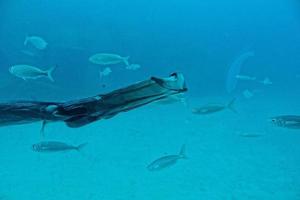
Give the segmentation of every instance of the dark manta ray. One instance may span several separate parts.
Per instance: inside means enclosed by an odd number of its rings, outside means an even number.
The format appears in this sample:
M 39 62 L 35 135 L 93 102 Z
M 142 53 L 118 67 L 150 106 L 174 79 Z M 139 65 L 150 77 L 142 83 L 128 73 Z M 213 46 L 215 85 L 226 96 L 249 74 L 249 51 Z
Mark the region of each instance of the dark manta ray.
M 101 94 L 96 96 L 83 99 L 66 102 L 49 102 L 27 101 L 20 101 L 0 104 L 0 126 L 12 125 L 30 123 L 39 121 L 43 121 L 43 128 L 46 122 L 64 121 L 68 127 L 80 127 L 101 119 L 108 119 L 116 115 L 121 112 L 125 112 L 153 102 L 166 99 L 171 96 L 180 94 L 186 92 L 187 90 L 183 75 L 179 73 L 173 73 L 167 78 L 159 78 L 153 77 L 148 80 L 136 83 L 124 88 L 116 90 L 106 94 Z

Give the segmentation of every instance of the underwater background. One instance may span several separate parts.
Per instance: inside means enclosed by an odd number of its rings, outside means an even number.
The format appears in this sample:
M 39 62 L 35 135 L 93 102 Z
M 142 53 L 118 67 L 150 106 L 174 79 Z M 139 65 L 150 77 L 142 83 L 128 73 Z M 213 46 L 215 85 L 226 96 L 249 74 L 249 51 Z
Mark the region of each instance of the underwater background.
M 0 102 L 19 100 L 64 101 L 78 99 L 108 92 L 154 76 L 166 77 L 173 72 L 183 72 L 188 89 L 183 102 L 165 105 L 152 104 L 76 129 L 69 128 L 62 123 L 54 123 L 47 126 L 45 132 L 47 140 L 57 140 L 76 145 L 87 142 L 87 146 L 79 152 L 75 151 L 44 154 L 32 151 L 31 145 L 40 141 L 40 123 L 0 127 L 0 199 L 51 199 L 97 200 L 157 199 L 196 200 L 201 199 L 240 200 L 257 199 L 300 200 L 300 131 L 278 127 L 269 122 L 270 117 L 281 115 L 296 115 L 300 113 L 300 58 L 300 2 L 296 0 L 254 0 L 250 1 L 234 0 L 187 1 L 171 0 L 130 0 L 126 1 L 116 0 L 0 0 Z M 104 67 L 89 62 L 89 57 L 96 53 L 113 53 L 130 57 L 128 61 L 141 65 L 139 70 L 127 70 L 122 63 L 110 66 L 112 73 L 100 79 L 99 73 Z M 54 83 L 45 78 L 25 81 L 9 73 L 9 67 L 19 64 L 26 64 L 45 69 L 57 65 L 57 69 L 53 73 Z M 176 154 L 185 143 L 187 159 L 183 159 L 168 168 L 154 172 L 148 170 L 147 165 L 163 155 Z M 191 111 L 208 103 L 227 103 L 235 97 L 235 113 L 228 110 L 210 115 L 196 115 Z M 39 35 L 48 42 L 47 48 L 39 51 L 24 45 L 25 36 Z M 257 81 L 238 79 L 230 72 L 233 66 L 239 66 L 238 74 L 255 77 Z M 233 85 L 234 91 L 227 91 L 228 82 Z M 250 56 L 241 61 L 242 57 L 250 53 Z

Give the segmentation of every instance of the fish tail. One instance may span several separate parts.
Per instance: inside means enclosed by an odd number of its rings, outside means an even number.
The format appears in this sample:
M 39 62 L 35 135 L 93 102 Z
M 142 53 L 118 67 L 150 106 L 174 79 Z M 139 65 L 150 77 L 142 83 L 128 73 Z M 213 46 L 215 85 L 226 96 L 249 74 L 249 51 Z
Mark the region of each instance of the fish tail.
M 83 143 L 81 144 L 74 148 L 78 151 L 81 151 L 88 143 Z
M 183 159 L 186 159 L 187 158 L 186 153 L 186 146 L 184 143 L 181 147 L 179 154 L 179 157 Z
M 28 42 L 29 38 L 30 37 L 26 36 L 24 42 L 24 46 L 26 46 Z
M 128 61 L 130 57 L 128 55 L 127 57 L 123 57 L 123 60 L 126 66 L 129 66 L 130 65 Z
M 228 103 L 227 108 L 232 111 L 232 112 L 237 113 L 237 110 L 235 108 L 235 104 L 236 98 L 233 99 Z
M 57 64 L 56 66 L 52 67 L 48 70 L 47 71 L 47 75 L 49 79 L 53 82 L 54 82 L 53 76 L 52 75 L 53 71 L 57 68 Z

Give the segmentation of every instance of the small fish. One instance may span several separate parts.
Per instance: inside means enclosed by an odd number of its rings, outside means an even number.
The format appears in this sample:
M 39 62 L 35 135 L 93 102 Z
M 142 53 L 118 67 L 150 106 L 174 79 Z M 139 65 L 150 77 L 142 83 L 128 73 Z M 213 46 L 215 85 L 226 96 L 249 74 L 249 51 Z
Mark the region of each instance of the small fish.
M 100 72 L 100 78 L 104 77 L 102 76 L 107 76 L 112 72 L 111 68 L 107 67 L 101 71 Z
M 84 143 L 77 146 L 70 145 L 62 142 L 54 141 L 44 141 L 46 142 L 42 142 L 35 144 L 32 145 L 32 150 L 36 152 L 56 152 L 67 151 L 74 150 L 79 151 L 88 144 L 86 143 Z
M 154 161 L 146 167 L 150 171 L 157 171 L 166 168 L 175 164 L 176 164 L 179 159 L 185 159 L 187 158 L 185 154 L 185 145 L 182 145 L 182 146 L 178 155 L 168 155 L 160 158 Z
M 284 115 L 280 116 L 273 117 L 269 120 L 275 125 L 281 127 L 293 129 L 300 129 L 300 116 L 294 115 Z
M 261 83 L 265 85 L 272 85 L 273 84 L 269 78 L 267 76 L 263 81 L 259 81 L 257 82 Z
M 252 91 L 247 90 L 243 91 L 243 96 L 247 99 L 251 98 L 255 95 L 251 92 Z
M 38 36 L 27 36 L 25 39 L 24 44 L 25 46 L 29 43 L 33 45 L 36 49 L 43 50 L 47 47 L 48 43 L 42 38 Z
M 256 77 L 252 77 L 244 75 L 236 75 L 236 78 L 240 80 L 254 81 L 256 80 Z
M 9 72 L 15 76 L 24 79 L 22 80 L 35 79 L 42 77 L 46 77 L 50 79 L 51 81 L 55 81 L 54 80 L 52 76 L 53 71 L 56 69 L 56 66 L 51 68 L 47 70 L 42 70 L 36 67 L 28 65 L 14 65 L 9 68 Z
M 89 59 L 89 61 L 95 64 L 102 65 L 108 65 L 117 64 L 123 62 L 124 62 L 126 66 L 130 66 L 129 65 L 128 61 L 129 57 L 121 57 L 121 56 L 116 54 L 98 53 L 99 54 L 92 55 Z
M 250 132 L 243 132 L 245 133 L 240 133 L 239 136 L 247 138 L 254 138 L 261 137 L 265 134 L 260 133 Z
M 222 111 L 226 109 L 228 109 L 236 113 L 238 113 L 237 112 L 234 107 L 234 104 L 236 99 L 232 99 L 227 105 L 217 104 L 209 104 L 205 106 L 198 108 L 193 109 L 192 112 L 192 113 L 202 115 L 210 114 Z
M 142 67 L 140 66 L 142 65 L 136 64 L 131 64 L 127 66 L 126 65 L 126 69 L 131 70 L 136 70 Z

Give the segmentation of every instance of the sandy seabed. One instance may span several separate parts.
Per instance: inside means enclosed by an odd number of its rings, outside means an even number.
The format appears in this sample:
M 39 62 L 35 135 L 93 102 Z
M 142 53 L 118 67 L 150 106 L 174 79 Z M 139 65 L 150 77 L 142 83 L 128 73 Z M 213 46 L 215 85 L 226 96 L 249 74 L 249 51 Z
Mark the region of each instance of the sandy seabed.
M 300 199 L 300 130 L 290 130 L 274 126 L 267 121 L 270 117 L 282 114 L 295 114 L 300 113 L 296 99 L 284 97 L 285 101 L 277 97 L 265 97 L 261 95 L 248 100 L 242 99 L 236 102 L 237 115 L 229 110 L 207 116 L 195 115 L 190 112 L 191 108 L 211 102 L 224 102 L 231 100 L 211 97 L 199 98 L 189 98 L 187 104 L 176 103 L 171 105 L 160 105 L 154 104 L 125 113 L 119 115 L 111 119 L 100 121 L 78 129 L 67 128 L 63 123 L 50 124 L 46 129 L 46 140 L 57 140 L 76 145 L 87 142 L 87 146 L 79 152 L 74 151 L 54 153 L 39 153 L 31 151 L 31 145 L 40 141 L 39 132 L 40 124 L 35 124 L 6 127 L 1 127 L 0 132 L 0 200 L 23 200 L 27 199 L 60 200 L 66 199 L 79 200 L 175 200 L 197 200 L 201 199 L 218 200 L 270 200 L 295 200 Z M 168 154 L 177 154 L 182 144 L 186 144 L 187 159 L 178 161 L 175 165 L 160 171 L 153 172 L 147 171 L 147 166 L 151 161 Z

